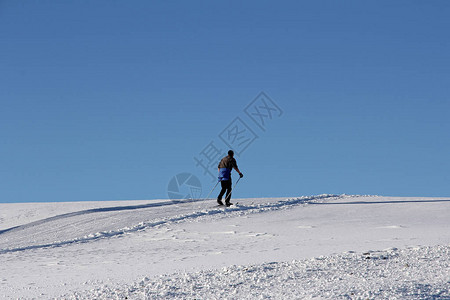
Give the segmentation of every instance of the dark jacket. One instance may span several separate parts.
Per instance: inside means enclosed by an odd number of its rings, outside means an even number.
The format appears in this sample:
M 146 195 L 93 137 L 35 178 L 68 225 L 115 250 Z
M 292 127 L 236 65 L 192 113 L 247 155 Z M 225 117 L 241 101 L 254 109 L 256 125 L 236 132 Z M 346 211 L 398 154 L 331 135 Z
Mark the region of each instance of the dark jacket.
M 230 180 L 231 178 L 231 172 L 233 168 L 237 168 L 237 164 L 235 159 L 234 158 L 230 156 L 225 156 L 227 157 L 222 158 L 218 166 L 219 170 L 219 178 L 218 176 L 219 181 Z

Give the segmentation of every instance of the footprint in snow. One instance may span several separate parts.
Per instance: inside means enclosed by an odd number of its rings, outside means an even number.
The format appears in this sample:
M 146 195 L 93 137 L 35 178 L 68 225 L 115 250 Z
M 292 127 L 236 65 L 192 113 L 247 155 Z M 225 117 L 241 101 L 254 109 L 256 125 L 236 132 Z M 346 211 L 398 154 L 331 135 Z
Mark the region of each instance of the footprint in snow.
M 400 225 L 389 225 L 385 226 L 381 226 L 376 228 L 383 229 L 398 229 L 405 228 L 404 226 Z
M 315 226 L 307 225 L 301 225 L 297 226 L 297 228 L 302 229 L 310 229 L 315 228 Z

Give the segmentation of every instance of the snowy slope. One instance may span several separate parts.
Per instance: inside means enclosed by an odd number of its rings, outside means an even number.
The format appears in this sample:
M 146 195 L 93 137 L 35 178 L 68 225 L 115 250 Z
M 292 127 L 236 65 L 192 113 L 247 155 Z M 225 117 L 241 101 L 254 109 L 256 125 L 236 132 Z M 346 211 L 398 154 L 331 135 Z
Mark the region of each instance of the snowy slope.
M 220 269 L 206 270 L 195 273 L 174 274 L 151 279 L 147 277 L 132 285 L 119 287 L 115 286 L 101 286 L 86 292 L 78 292 L 65 296 L 69 299 L 164 299 L 172 298 L 185 299 L 307 299 L 315 298 L 348 299 L 449 299 L 449 266 L 448 257 L 450 250 L 449 246 L 435 246 L 433 247 L 412 248 L 400 251 L 395 248 L 358 254 L 352 253 L 287 262 L 276 262 L 245 266 L 233 266 Z
M 240 199 L 237 207 L 217 208 L 212 200 L 176 203 L 168 200 L 67 203 L 0 204 L 0 297 L 9 298 L 125 298 L 133 299 L 158 298 L 256 298 L 263 296 L 278 298 L 292 297 L 297 298 L 317 297 L 322 298 L 421 298 L 449 299 L 450 198 L 393 198 L 389 197 L 320 195 L 312 197 L 257 199 Z

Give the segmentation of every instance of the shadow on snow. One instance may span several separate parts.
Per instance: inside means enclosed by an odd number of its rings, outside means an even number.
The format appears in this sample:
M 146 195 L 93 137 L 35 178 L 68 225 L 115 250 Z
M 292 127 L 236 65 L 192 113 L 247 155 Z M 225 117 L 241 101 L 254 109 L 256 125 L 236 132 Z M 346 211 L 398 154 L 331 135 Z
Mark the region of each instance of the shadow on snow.
M 390 201 L 365 201 L 345 202 L 331 202 L 315 203 L 313 204 L 320 205 L 354 205 L 375 204 L 395 204 L 416 203 L 433 203 L 446 202 L 450 202 L 450 199 L 432 199 L 430 200 L 410 200 Z
M 163 202 L 144 204 L 138 205 L 109 207 L 89 209 L 80 211 L 62 214 L 55 216 L 32 222 L 22 225 L 16 226 L 2 230 L 0 230 L 0 234 L 2 234 L 14 230 L 18 230 L 44 224 L 45 223 L 66 218 L 69 218 L 77 216 L 96 213 L 111 212 L 125 211 L 142 209 L 155 207 L 159 207 L 177 204 L 190 203 L 197 202 L 205 199 L 190 199 L 188 200 L 172 200 Z
M 277 210 L 289 206 L 313 203 L 317 201 L 329 198 L 338 198 L 343 196 L 333 195 L 318 195 L 320 196 L 304 197 L 284 200 L 273 203 L 269 203 L 252 205 L 240 205 L 236 207 L 230 207 L 207 209 L 193 212 L 188 214 L 164 218 L 164 219 L 141 223 L 130 228 L 126 228 L 122 229 L 104 232 L 99 232 L 82 237 L 69 240 L 52 242 L 51 243 L 25 246 L 23 247 L 0 249 L 0 254 L 18 252 L 27 250 L 38 249 L 53 247 L 58 247 L 78 243 L 84 243 L 94 241 L 99 239 L 117 236 L 150 228 L 169 223 L 174 223 L 191 219 L 195 219 L 204 216 L 246 211 L 251 213 Z M 180 201 L 170 201 L 132 206 L 123 206 L 104 208 L 91 209 L 70 213 L 60 215 L 23 225 L 3 230 L 0 234 L 10 231 L 23 229 L 70 217 L 101 212 L 118 211 L 122 211 L 140 209 L 151 207 L 157 207 L 175 204 L 197 202 L 205 199 L 200 200 Z
M 144 222 L 129 228 L 122 229 L 104 232 L 99 232 L 82 237 L 64 241 L 59 241 L 46 244 L 33 245 L 15 248 L 0 249 L 0 254 L 16 252 L 34 249 L 39 249 L 51 247 L 60 247 L 66 245 L 78 243 L 84 243 L 96 240 L 120 235 L 150 228 L 169 223 L 174 223 L 197 218 L 208 215 L 214 215 L 235 212 L 241 212 L 245 211 L 253 213 L 277 210 L 286 207 L 301 204 L 326 205 L 357 205 L 390 204 L 421 203 L 450 202 L 450 199 L 412 200 L 388 201 L 365 201 L 343 202 L 320 202 L 320 200 L 333 198 L 340 199 L 347 196 L 343 195 L 318 195 L 320 196 L 304 197 L 284 200 L 273 203 L 258 204 L 252 205 L 240 205 L 236 207 L 206 209 L 179 216 L 168 217 L 151 222 Z M 133 210 L 179 204 L 189 203 L 202 201 L 206 199 L 195 199 L 193 200 L 167 201 L 163 202 L 140 205 L 98 208 L 63 214 L 0 231 L 0 234 L 16 230 L 24 229 L 62 219 L 83 215 L 104 212 L 109 212 Z

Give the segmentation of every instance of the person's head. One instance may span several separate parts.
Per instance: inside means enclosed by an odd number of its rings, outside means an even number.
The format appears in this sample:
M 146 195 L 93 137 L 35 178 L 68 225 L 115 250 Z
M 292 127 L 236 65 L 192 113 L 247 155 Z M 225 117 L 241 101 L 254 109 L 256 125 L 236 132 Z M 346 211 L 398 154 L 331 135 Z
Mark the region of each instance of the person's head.
M 228 153 L 229 156 L 232 157 L 234 156 L 234 154 L 233 150 L 229 150 Z

